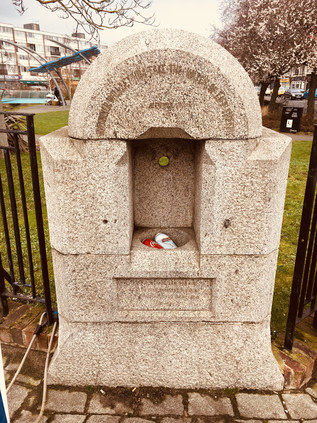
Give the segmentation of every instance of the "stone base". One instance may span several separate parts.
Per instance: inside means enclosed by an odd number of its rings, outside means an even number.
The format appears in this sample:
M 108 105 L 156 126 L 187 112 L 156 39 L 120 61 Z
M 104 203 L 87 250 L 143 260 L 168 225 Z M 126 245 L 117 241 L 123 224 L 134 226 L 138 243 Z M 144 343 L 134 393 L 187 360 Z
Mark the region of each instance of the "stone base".
M 49 369 L 49 384 L 62 384 L 79 386 L 94 385 L 113 387 L 118 386 L 132 387 L 143 386 L 178 388 L 228 388 L 267 389 L 281 390 L 283 386 L 283 379 L 271 350 L 269 326 L 269 319 L 259 323 L 202 323 L 192 322 L 188 323 L 170 322 L 135 323 L 68 323 L 61 317 L 59 345 Z

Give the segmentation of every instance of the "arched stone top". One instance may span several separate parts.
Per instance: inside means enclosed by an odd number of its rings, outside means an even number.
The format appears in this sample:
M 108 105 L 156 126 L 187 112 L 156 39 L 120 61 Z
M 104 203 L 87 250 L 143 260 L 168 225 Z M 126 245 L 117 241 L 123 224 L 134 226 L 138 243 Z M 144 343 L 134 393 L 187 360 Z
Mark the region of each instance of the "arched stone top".
M 215 42 L 195 34 L 179 30 L 166 29 L 162 30 L 155 29 L 127 37 L 108 49 L 97 58 L 85 73 L 78 86 L 71 107 L 69 122 L 69 135 L 74 138 L 85 139 L 134 139 L 142 137 L 149 131 L 169 130 L 174 134 L 186 132 L 188 138 L 201 139 L 238 139 L 255 138 L 261 136 L 261 116 L 259 103 L 256 92 L 250 79 L 245 71 L 235 58 Z

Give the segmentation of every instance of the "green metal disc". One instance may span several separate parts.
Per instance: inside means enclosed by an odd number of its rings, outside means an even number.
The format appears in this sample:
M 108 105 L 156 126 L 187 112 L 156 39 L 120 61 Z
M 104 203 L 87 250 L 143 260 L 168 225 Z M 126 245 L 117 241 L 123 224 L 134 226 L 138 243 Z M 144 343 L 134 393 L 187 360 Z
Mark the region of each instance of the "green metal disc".
M 163 167 L 167 166 L 169 163 L 169 158 L 165 156 L 161 156 L 163 157 L 160 157 L 159 161 L 159 165 Z

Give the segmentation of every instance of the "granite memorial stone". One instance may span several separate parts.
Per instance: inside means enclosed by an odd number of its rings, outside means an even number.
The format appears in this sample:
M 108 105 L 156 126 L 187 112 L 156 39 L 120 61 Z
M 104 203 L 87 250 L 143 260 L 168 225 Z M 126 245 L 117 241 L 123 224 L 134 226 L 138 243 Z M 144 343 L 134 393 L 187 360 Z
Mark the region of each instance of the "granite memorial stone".
M 79 84 L 71 106 L 68 127 L 41 138 L 41 149 L 60 323 L 59 344 L 49 371 L 49 382 L 55 384 L 121 386 L 162 386 L 174 388 L 227 388 L 282 389 L 283 379 L 272 354 L 270 340 L 270 315 L 291 146 L 290 138 L 262 127 L 259 102 L 251 80 L 237 61 L 225 50 L 210 40 L 185 31 L 156 29 L 131 36 L 119 42 L 99 56 L 88 69 Z M 169 250 L 151 248 L 141 243 L 145 238 L 153 239 L 159 231 L 168 234 L 179 248 Z

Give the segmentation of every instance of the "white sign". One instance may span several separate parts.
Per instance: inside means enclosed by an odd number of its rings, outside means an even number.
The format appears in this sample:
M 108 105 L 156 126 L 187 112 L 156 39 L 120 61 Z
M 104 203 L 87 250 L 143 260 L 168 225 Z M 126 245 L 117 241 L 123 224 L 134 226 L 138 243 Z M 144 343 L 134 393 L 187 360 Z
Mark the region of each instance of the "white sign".
M 292 128 L 293 122 L 293 120 L 291 119 L 287 119 L 286 126 L 286 128 Z

